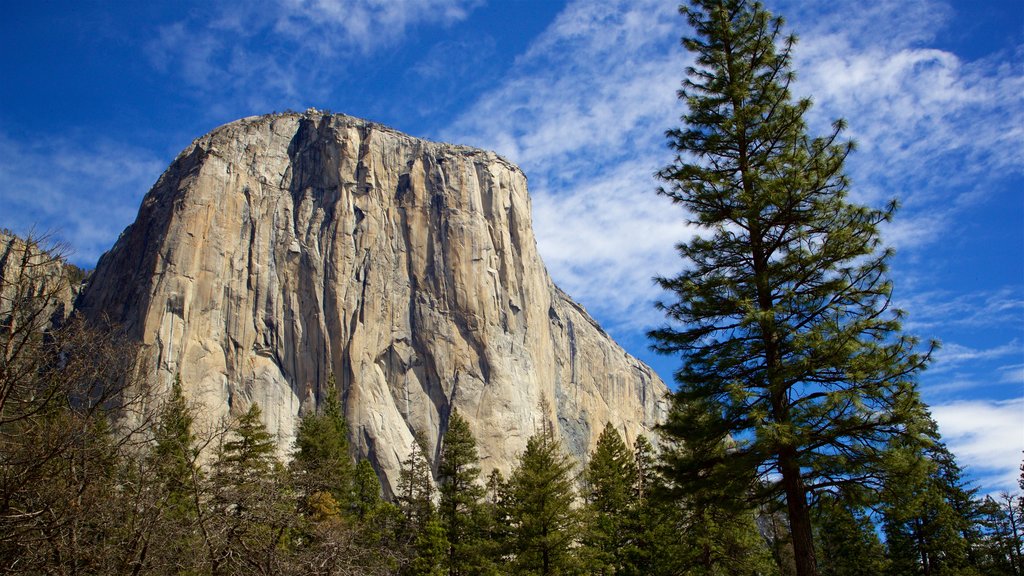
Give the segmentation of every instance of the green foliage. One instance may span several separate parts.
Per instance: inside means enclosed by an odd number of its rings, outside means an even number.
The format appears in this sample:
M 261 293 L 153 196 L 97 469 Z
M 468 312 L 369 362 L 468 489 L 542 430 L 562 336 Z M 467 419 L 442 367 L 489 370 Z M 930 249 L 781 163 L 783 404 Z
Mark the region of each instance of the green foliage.
M 409 532 L 414 535 L 424 528 L 435 512 L 433 500 L 434 487 L 430 464 L 425 455 L 424 440 L 421 435 L 417 435 L 410 454 L 402 464 L 395 500 L 406 519 Z
M 879 539 L 874 525 L 861 507 L 840 495 L 826 494 L 816 508 L 814 516 L 816 543 L 818 547 L 818 562 L 822 576 L 876 576 L 886 573 L 885 550 Z
M 232 437 L 223 443 L 215 466 L 218 476 L 218 480 L 239 486 L 249 483 L 257 483 L 263 480 L 272 470 L 277 461 L 275 454 L 276 447 L 273 437 L 267 430 L 262 421 L 262 413 L 258 405 L 254 403 L 246 413 L 240 417 L 232 432 Z
M 449 544 L 442 523 L 442 519 L 437 517 L 431 517 L 417 534 L 414 545 L 415 555 L 410 567 L 406 572 L 410 576 L 442 576 L 448 572 L 444 568 L 449 551 Z
M 219 448 L 211 477 L 209 490 L 212 495 L 211 514 L 203 528 L 207 535 L 207 549 L 211 571 L 215 573 L 273 573 L 279 570 L 284 545 L 295 524 L 295 504 L 287 475 L 275 456 L 276 446 L 273 436 L 265 429 L 259 407 L 254 403 L 247 412 L 239 418 L 229 437 Z
M 383 505 L 384 501 L 381 496 L 381 486 L 375 470 L 367 459 L 361 459 L 356 466 L 353 483 L 353 492 L 354 504 L 357 518 L 362 521 L 369 517 Z
M 1024 496 L 1015 496 L 1004 492 L 999 495 L 998 499 L 988 495 L 979 505 L 980 524 L 984 529 L 984 537 L 977 549 L 979 567 L 983 574 L 997 576 L 1019 576 L 1024 573 L 1024 525 L 1021 512 L 1024 505 Z
M 727 492 L 728 487 L 704 486 L 704 492 L 698 495 L 691 494 L 670 475 L 666 477 L 658 477 L 651 494 L 653 511 L 648 513 L 656 529 L 653 539 L 657 544 L 653 574 L 675 574 L 681 572 L 711 576 L 739 574 L 773 575 L 778 573 L 767 541 L 761 534 L 756 522 L 757 514 L 755 508 L 738 506 L 733 500 L 734 496 Z M 673 472 L 671 465 L 688 448 L 677 439 L 667 438 L 661 449 L 661 471 Z M 721 443 L 717 448 L 719 454 L 725 453 L 727 446 Z
M 467 422 L 453 408 L 442 443 L 441 457 L 438 468 L 440 500 L 439 507 L 439 517 L 447 544 L 446 556 L 443 563 L 449 575 L 454 576 L 480 573 L 493 563 L 487 554 L 489 549 L 486 532 L 488 520 L 483 504 L 485 488 L 479 481 L 480 472 L 476 444 Z
M 790 94 L 792 37 L 781 39 L 782 21 L 747 0 L 695 0 L 682 10 L 696 33 L 682 42 L 697 60 L 679 94 L 688 107 L 684 127 L 667 133 L 679 157 L 659 174 L 668 185 L 659 191 L 684 207 L 702 233 L 677 248 L 688 266 L 676 277 L 659 279 L 660 286 L 675 294 L 675 301 L 661 306 L 673 324 L 650 333 L 659 351 L 683 356 L 672 413 L 663 431 L 686 442 L 672 462 L 673 481 L 695 498 L 709 502 L 728 494 L 739 509 L 784 497 L 799 575 L 816 574 L 808 493 L 879 481 L 883 449 L 891 437 L 920 435 L 914 427 L 922 410 L 914 380 L 928 358 L 915 352 L 916 340 L 902 333 L 899 312 L 890 308 L 892 287 L 886 276 L 890 251 L 882 250 L 877 226 L 891 218 L 893 205 L 881 211 L 849 203 L 843 164 L 853 145 L 840 142 L 841 122 L 825 138 L 808 137 L 803 117 L 811 105 L 809 98 L 795 101 Z M 719 449 L 730 437 L 733 442 L 728 451 Z
M 545 576 L 576 573 L 578 562 L 573 552 L 579 536 L 580 520 L 579 513 L 574 506 L 573 473 L 574 464 L 564 452 L 548 426 L 544 430 L 528 439 L 527 446 L 508 482 L 501 504 L 504 517 L 508 523 L 509 550 L 514 557 L 511 568 L 513 573 Z
M 154 446 L 151 457 L 157 475 L 174 507 L 181 509 L 191 507 L 194 491 L 193 487 L 197 470 L 196 460 L 199 454 L 196 444 L 196 439 L 192 429 L 194 421 L 193 414 L 184 397 L 180 375 L 176 375 L 172 385 L 170 397 L 165 401 L 159 413 L 154 432 Z
M 972 567 L 971 551 L 978 537 L 973 528 L 977 514 L 973 498 L 974 490 L 966 487 L 961 477 L 962 473 L 950 452 L 937 440 L 932 446 L 924 450 L 897 444 L 891 447 L 887 457 L 889 473 L 882 492 L 882 522 L 890 565 L 887 573 L 896 576 L 923 574 L 934 576 L 949 574 L 970 574 Z
M 295 480 L 304 498 L 309 498 L 320 492 L 328 492 L 343 511 L 347 511 L 354 505 L 352 492 L 354 473 L 347 436 L 348 431 L 333 373 L 328 380 L 322 411 L 306 414 L 302 419 L 296 432 L 295 451 L 291 465 Z
M 639 506 L 637 490 L 638 470 L 632 454 L 615 428 L 608 422 L 598 438 L 597 444 L 584 473 L 586 489 L 585 496 L 590 514 L 589 527 L 585 539 L 586 546 L 590 551 L 591 572 L 597 574 L 621 574 L 633 571 L 627 559 L 634 555 L 634 540 L 638 529 L 637 514 Z

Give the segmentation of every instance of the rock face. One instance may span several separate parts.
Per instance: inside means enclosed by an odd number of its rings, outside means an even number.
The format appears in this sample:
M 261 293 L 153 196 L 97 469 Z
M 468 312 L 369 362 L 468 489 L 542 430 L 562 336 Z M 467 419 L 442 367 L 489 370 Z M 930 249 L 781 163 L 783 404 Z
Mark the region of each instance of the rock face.
M 468 420 L 478 442 L 482 470 L 510 470 L 529 437 L 545 422 L 554 422 L 568 451 L 584 457 L 606 422 L 612 422 L 631 441 L 651 428 L 664 415 L 666 385 L 647 367 L 626 353 L 577 305 L 552 284 L 536 250 L 525 176 L 518 168 L 491 152 L 418 140 L 382 126 L 342 115 L 312 112 L 248 118 L 218 128 L 184 150 L 145 197 L 136 220 L 101 260 L 78 306 L 89 318 L 113 320 L 142 343 L 146 360 L 165 383 L 179 372 L 188 393 L 204 407 L 209 420 L 240 413 L 255 401 L 285 450 L 301 414 L 322 400 L 332 372 L 342 392 L 354 448 L 372 460 L 388 489 L 420 432 L 435 463 L 450 411 L 455 408 Z
M 47 250 L 47 239 L 21 238 L 6 230 L 0 230 L 0 325 L 12 333 L 22 328 L 18 322 L 28 322 L 30 331 L 41 332 L 60 326 L 67 318 L 80 289 L 84 273 L 76 267 L 65 262 L 60 253 L 60 246 Z

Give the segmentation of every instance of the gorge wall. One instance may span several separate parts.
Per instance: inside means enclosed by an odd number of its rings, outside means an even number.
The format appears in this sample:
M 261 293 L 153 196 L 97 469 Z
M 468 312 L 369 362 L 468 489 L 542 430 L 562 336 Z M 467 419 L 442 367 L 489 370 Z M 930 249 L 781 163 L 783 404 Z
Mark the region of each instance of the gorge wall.
M 583 458 L 609 421 L 630 441 L 651 430 L 664 414 L 666 386 L 650 369 L 621 349 L 585 311 L 552 283 L 539 257 L 533 232 L 526 178 L 519 169 L 492 152 L 420 140 L 368 121 L 311 111 L 242 119 L 198 139 L 181 153 L 145 197 L 136 220 L 101 259 L 77 306 L 89 319 L 114 322 L 142 344 L 143 360 L 163 384 L 180 374 L 188 395 L 201 405 L 209 421 L 241 413 L 255 401 L 284 449 L 289 445 L 299 416 L 323 399 L 332 372 L 339 384 L 355 450 L 371 459 L 386 484 L 393 484 L 419 432 L 434 462 L 453 407 L 468 420 L 478 442 L 482 471 L 509 471 L 530 436 L 545 422 L 553 423 L 568 451 Z

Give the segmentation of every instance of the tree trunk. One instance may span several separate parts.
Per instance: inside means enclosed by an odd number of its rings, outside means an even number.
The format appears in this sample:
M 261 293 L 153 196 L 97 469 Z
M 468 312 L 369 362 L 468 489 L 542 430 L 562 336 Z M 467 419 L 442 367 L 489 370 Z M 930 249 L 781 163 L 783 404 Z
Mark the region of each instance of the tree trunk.
M 914 518 L 914 536 L 917 543 L 921 559 L 922 568 L 924 576 L 931 576 L 931 561 L 929 556 L 925 539 L 923 533 L 923 529 L 919 518 Z
M 809 507 L 807 503 L 806 492 L 793 448 L 785 448 L 779 459 L 783 485 L 786 496 L 787 507 L 797 576 L 817 576 L 818 572 L 813 542 L 812 528 Z

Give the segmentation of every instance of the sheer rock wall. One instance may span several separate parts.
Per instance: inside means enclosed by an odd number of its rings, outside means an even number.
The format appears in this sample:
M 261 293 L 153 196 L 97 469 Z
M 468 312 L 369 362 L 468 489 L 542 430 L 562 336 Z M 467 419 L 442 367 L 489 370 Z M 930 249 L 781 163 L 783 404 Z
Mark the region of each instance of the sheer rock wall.
M 310 111 L 242 119 L 214 130 L 184 150 L 145 197 L 136 220 L 101 260 L 78 306 L 88 317 L 116 322 L 142 343 L 146 360 L 165 383 L 179 372 L 189 395 L 201 404 L 209 422 L 245 411 L 252 402 L 259 403 L 268 426 L 287 450 L 300 414 L 321 402 L 332 371 L 341 389 L 354 449 L 371 459 L 385 483 L 392 485 L 419 432 L 434 463 L 452 407 L 466 417 L 477 439 L 482 469 L 508 472 L 530 436 L 545 422 L 555 423 L 567 450 L 582 458 L 592 448 L 605 422 L 611 421 L 630 440 L 649 431 L 664 414 L 666 387 L 652 370 L 622 350 L 582 308 L 554 286 L 539 257 L 532 229 L 526 178 L 517 167 L 488 151 L 418 140 L 377 124 L 345 116 Z

